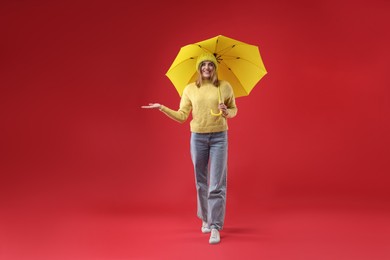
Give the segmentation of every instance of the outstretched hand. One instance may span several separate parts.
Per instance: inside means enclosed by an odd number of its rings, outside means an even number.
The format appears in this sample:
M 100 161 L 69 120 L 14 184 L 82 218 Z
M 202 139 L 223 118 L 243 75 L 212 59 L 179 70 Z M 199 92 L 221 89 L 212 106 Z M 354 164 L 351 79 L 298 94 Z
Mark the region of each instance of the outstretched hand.
M 161 108 L 161 104 L 157 103 L 149 103 L 149 105 L 145 106 L 141 106 L 141 108 L 152 109 L 159 109 Z

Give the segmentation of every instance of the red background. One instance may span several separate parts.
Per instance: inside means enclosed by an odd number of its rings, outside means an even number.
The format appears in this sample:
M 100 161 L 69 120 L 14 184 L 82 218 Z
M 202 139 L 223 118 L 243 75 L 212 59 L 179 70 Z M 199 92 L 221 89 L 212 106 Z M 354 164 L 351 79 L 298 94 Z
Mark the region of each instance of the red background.
M 192 2 L 170 0 L 159 2 L 83 1 L 2 1 L 0 5 L 0 118 L 1 122 L 0 135 L 0 259 L 185 259 L 190 257 L 238 257 L 276 259 L 389 259 L 389 207 L 390 137 L 389 18 L 390 4 L 386 1 L 226 1 Z M 141 110 L 141 105 L 156 101 L 172 108 L 178 108 L 179 96 L 165 74 L 181 46 L 206 39 L 220 34 L 259 46 L 268 73 L 249 96 L 237 99 L 238 116 L 229 121 L 229 162 L 228 207 L 225 236 L 222 243 L 211 251 L 195 217 L 195 190 L 189 150 L 189 121 L 182 126 L 157 111 Z

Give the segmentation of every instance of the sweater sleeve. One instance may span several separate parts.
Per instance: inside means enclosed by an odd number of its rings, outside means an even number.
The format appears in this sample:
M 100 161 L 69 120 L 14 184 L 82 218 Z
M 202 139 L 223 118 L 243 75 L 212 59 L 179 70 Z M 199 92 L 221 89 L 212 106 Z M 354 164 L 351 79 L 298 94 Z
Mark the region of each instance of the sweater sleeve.
M 238 110 L 236 104 L 233 90 L 230 84 L 227 84 L 227 92 L 228 94 L 225 99 L 225 105 L 227 106 L 228 110 L 228 115 L 225 117 L 228 118 L 232 118 L 236 116 Z
M 192 105 L 191 101 L 189 98 L 186 90 L 185 90 L 181 98 L 179 110 L 176 111 L 169 108 L 165 106 L 161 106 L 161 111 L 169 117 L 174 120 L 180 123 L 184 123 L 188 118 L 190 111 L 191 113 Z

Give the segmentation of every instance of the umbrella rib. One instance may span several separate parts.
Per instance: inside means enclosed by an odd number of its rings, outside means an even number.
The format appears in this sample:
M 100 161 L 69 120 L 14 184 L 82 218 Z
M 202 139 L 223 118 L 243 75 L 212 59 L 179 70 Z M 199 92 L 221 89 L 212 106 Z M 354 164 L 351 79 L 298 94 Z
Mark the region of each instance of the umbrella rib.
M 239 57 L 233 56 L 228 56 L 232 58 L 232 60 L 235 59 L 239 59 L 247 62 L 258 68 L 262 69 L 261 66 L 259 66 L 256 64 L 247 59 Z M 226 67 L 228 67 L 230 70 L 230 67 L 226 65 L 228 64 L 224 63 Z M 222 59 L 221 63 L 223 60 L 227 60 L 226 59 Z
M 242 84 L 241 80 L 237 77 L 235 73 L 232 73 L 232 74 L 241 85 L 242 85 Z M 223 63 L 224 66 L 230 71 L 232 71 L 230 67 L 226 65 L 228 64 L 224 63 L 226 62 L 221 62 L 221 66 L 222 64 Z M 246 94 L 250 94 L 244 89 L 243 89 Z
M 233 49 L 236 45 L 231 45 L 233 46 L 230 46 L 218 52 L 217 54 L 221 56 Z
M 197 46 L 201 48 L 203 50 L 205 50 L 210 53 L 214 54 L 215 53 L 209 50 L 210 49 L 205 48 L 201 45 L 197 44 Z
M 170 68 L 168 71 L 173 69 L 182 64 L 185 62 L 195 59 L 194 57 L 189 57 L 191 58 L 186 58 L 188 59 L 183 60 L 175 65 L 175 66 Z
M 246 59 L 239 57 L 233 56 L 229 56 L 225 54 L 227 53 L 235 47 L 239 45 L 246 45 L 244 46 L 248 45 L 243 43 L 238 43 L 233 45 L 232 45 L 218 52 L 212 51 L 208 49 L 203 47 L 202 45 L 196 44 L 194 45 L 196 45 L 203 50 L 213 54 L 216 56 L 218 62 L 219 62 L 220 64 L 223 59 L 221 58 L 222 56 L 235 58 L 236 59 L 241 59 L 253 64 L 253 65 L 258 67 L 257 65 L 250 61 Z M 217 41 L 215 49 L 216 51 L 219 41 Z M 195 58 L 193 57 L 189 58 L 191 59 Z
M 213 54 L 216 55 L 222 56 L 223 55 L 227 52 L 231 50 L 233 48 L 238 45 L 245 45 L 243 44 L 235 44 L 231 46 L 227 47 L 219 52 L 216 52 L 219 42 L 218 40 L 217 40 L 214 51 L 212 51 L 206 48 L 199 44 L 196 45 L 201 48 L 201 49 Z
M 246 46 L 248 44 L 241 44 L 237 43 L 239 44 L 235 44 L 224 49 L 217 53 L 216 54 L 220 57 L 224 56 L 223 58 L 229 57 L 233 59 L 239 59 L 247 61 L 247 62 L 252 64 L 257 67 L 259 67 L 259 66 L 247 59 L 241 57 L 233 56 L 226 55 L 226 52 L 227 53 L 235 47 L 235 46 L 242 45 Z M 221 61 L 224 59 L 220 58 Z
M 241 45 L 247 46 L 249 44 L 238 43 L 236 44 L 234 44 L 225 48 L 218 52 L 218 54 L 223 55 L 231 50 L 235 47 Z

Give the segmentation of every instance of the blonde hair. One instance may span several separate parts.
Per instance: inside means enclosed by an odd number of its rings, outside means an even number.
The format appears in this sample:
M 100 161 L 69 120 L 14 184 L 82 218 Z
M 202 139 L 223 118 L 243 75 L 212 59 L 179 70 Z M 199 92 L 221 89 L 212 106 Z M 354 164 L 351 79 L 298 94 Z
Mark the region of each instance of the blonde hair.
M 210 80 L 213 85 L 217 87 L 220 85 L 220 82 L 218 78 L 218 74 L 216 70 L 216 67 L 214 63 L 212 63 L 214 67 L 214 70 Z M 197 72 L 198 70 L 198 77 L 196 81 L 196 86 L 199 87 L 203 84 L 203 80 L 202 75 L 200 70 L 203 63 L 204 62 L 201 62 L 198 67 Z

